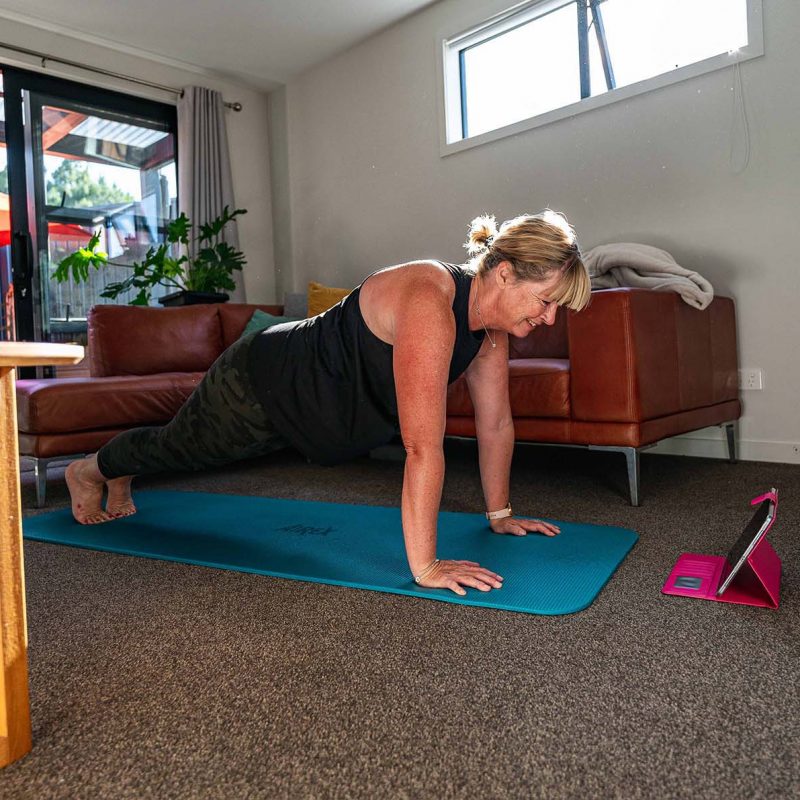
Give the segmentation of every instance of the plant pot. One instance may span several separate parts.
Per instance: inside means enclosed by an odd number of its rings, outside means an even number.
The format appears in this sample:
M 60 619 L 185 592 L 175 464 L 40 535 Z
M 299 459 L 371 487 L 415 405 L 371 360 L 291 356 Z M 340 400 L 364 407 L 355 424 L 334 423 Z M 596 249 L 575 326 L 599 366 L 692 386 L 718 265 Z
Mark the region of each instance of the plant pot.
M 201 304 L 218 303 L 222 303 L 227 302 L 230 298 L 228 294 L 223 293 L 197 292 L 181 290 L 158 298 L 158 302 L 163 306 L 172 307 Z

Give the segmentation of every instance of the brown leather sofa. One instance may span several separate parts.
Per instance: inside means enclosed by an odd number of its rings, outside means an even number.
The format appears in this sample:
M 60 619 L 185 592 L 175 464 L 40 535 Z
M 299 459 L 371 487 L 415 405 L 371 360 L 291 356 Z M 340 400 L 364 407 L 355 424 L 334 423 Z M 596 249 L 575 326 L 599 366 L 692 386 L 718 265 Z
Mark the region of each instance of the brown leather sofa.
M 517 440 L 620 451 L 627 457 L 632 504 L 638 505 L 639 452 L 670 436 L 713 425 L 727 425 L 730 457 L 736 457 L 732 423 L 739 417 L 734 304 L 729 298 L 716 298 L 704 312 L 689 307 L 676 294 L 634 289 L 614 289 L 595 292 L 590 307 L 579 314 L 558 312 L 556 325 L 511 343 L 510 393 Z M 207 368 L 241 333 L 256 307 L 277 315 L 283 307 L 272 305 L 224 304 L 162 309 L 107 305 L 94 307 L 89 316 L 88 363 L 91 377 L 17 381 L 20 453 L 35 460 L 38 505 L 44 503 L 47 463 L 93 452 L 123 429 L 168 422 L 199 381 Z M 449 388 L 446 435 L 474 437 L 473 409 L 463 378 Z

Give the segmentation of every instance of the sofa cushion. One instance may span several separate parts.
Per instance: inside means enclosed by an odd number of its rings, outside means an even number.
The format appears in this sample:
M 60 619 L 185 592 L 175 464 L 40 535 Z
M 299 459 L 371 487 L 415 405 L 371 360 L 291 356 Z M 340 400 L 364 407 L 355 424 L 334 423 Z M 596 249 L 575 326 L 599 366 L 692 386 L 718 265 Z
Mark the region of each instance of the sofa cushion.
M 509 363 L 509 394 L 512 413 L 514 417 L 568 418 L 570 414 L 569 389 L 569 361 L 562 359 L 511 359 Z M 465 377 L 462 376 L 448 388 L 447 416 L 472 416 L 474 412 Z
M 320 314 L 326 311 L 338 303 L 351 293 L 352 289 L 330 287 L 311 280 L 308 284 L 308 295 L 307 314 L 309 318 Z
M 227 348 L 239 338 L 256 310 L 260 310 L 270 314 L 279 315 L 283 313 L 282 305 L 225 303 L 217 306 L 221 327 L 223 349 Z
M 147 375 L 165 372 L 190 372 L 205 371 L 222 352 L 223 342 L 217 305 L 204 304 L 174 308 L 158 308 L 112 305 L 99 305 L 92 308 L 88 316 L 89 346 L 89 365 L 92 376 L 131 375 Z
M 509 361 L 509 393 L 513 417 L 547 417 L 566 418 L 570 416 L 570 368 L 569 361 L 565 359 L 554 359 L 539 358 L 535 359 L 514 359 Z
M 509 358 L 514 359 L 537 358 L 567 359 L 569 354 L 567 324 L 568 309 L 558 307 L 554 324 L 550 326 L 542 325 L 524 337 L 509 336 Z
M 278 316 L 256 309 L 243 331 L 241 336 L 243 337 L 247 335 L 262 332 L 276 325 L 291 322 L 297 322 L 300 318 L 284 316 Z
M 44 433 L 53 434 L 102 429 L 164 424 L 170 420 L 203 377 L 204 372 L 184 373 L 171 372 L 148 376 L 127 376 L 96 378 L 69 378 L 17 381 L 17 413 L 19 431 L 30 434 Z

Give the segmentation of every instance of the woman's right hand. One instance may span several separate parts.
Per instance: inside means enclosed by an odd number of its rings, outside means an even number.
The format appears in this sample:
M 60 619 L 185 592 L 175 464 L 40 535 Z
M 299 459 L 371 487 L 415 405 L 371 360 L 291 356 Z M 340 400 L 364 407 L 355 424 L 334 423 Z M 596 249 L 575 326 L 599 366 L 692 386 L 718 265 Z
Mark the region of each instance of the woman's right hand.
M 444 588 L 449 589 L 461 596 L 466 594 L 465 587 L 472 587 L 484 592 L 501 588 L 503 579 L 500 575 L 480 566 L 477 562 L 461 560 L 441 560 L 420 580 L 419 585 L 430 588 Z

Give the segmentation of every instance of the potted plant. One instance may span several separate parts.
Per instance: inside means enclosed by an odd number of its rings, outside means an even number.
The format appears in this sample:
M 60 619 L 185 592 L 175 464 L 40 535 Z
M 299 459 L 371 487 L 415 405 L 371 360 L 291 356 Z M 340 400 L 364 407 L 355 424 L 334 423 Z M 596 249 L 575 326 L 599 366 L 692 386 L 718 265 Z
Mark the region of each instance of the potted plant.
M 166 230 L 166 241 L 155 247 L 150 247 L 142 260 L 127 264 L 110 261 L 106 253 L 98 249 L 100 234 L 95 233 L 85 247 L 77 249 L 59 263 L 53 277 L 60 282 L 68 280 L 71 275 L 76 282 L 87 281 L 91 267 L 97 269 L 107 265 L 132 267 L 132 275 L 121 282 L 108 283 L 101 293 L 102 297 L 113 299 L 131 289 L 138 289 L 136 296 L 129 301 L 129 305 L 149 305 L 153 289 L 158 285 L 176 290 L 158 299 L 162 305 L 183 305 L 227 301 L 230 297 L 223 292 L 235 290 L 233 273 L 242 269 L 246 262 L 243 253 L 220 239 L 225 226 L 239 215 L 247 213 L 245 209 L 237 209 L 230 213 L 227 205 L 217 218 L 200 226 L 200 233 L 192 239 L 197 245 L 197 255 L 189 257 L 185 249 L 189 245 L 192 225 L 185 213 L 168 223 Z M 177 258 L 173 253 L 181 251 Z

